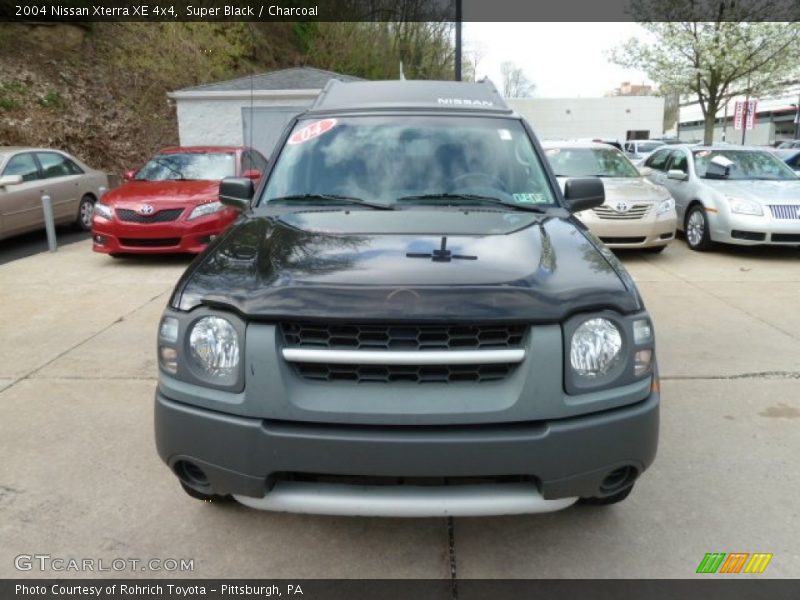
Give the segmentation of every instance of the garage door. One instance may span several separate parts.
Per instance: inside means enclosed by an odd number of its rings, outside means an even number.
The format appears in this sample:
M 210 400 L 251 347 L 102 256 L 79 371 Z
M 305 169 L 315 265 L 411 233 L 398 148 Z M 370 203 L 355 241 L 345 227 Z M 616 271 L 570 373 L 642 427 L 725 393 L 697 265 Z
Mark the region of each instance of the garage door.
M 244 144 L 252 146 L 268 157 L 272 156 L 276 143 L 284 128 L 293 117 L 303 111 L 303 107 L 293 106 L 289 107 L 242 107 L 243 136 Z

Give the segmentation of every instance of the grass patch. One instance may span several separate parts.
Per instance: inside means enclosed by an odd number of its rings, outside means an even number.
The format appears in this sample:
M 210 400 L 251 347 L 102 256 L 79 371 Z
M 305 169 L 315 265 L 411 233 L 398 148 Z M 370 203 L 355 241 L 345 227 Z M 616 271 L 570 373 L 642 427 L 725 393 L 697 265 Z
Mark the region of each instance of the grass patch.
M 37 101 L 40 106 L 47 108 L 63 109 L 65 107 L 66 103 L 63 97 L 56 91 L 51 91 L 46 94 L 39 97 Z

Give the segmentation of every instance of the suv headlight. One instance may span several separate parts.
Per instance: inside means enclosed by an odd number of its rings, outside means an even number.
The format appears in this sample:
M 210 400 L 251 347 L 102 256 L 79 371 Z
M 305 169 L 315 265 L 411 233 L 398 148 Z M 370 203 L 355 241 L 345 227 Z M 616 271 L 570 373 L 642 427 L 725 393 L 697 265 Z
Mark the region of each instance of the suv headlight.
M 587 320 L 576 329 L 572 336 L 570 351 L 570 362 L 575 373 L 582 377 L 591 378 L 601 377 L 605 375 L 621 360 L 622 336 L 616 325 L 607 319 L 600 317 Z
M 196 367 L 206 376 L 223 381 L 236 378 L 240 359 L 239 338 L 236 328 L 225 318 L 214 316 L 206 316 L 195 322 L 189 333 L 189 349 L 190 357 Z
M 669 197 L 660 202 L 657 208 L 657 215 L 660 216 L 668 213 L 675 209 L 675 203 L 672 197 Z
M 761 205 L 756 202 L 733 197 L 726 197 L 728 201 L 732 213 L 747 215 L 762 216 L 763 212 Z
M 646 313 L 623 315 L 607 310 L 592 314 L 574 315 L 563 324 L 564 342 L 564 381 L 566 394 L 576 395 L 634 384 L 650 376 L 655 368 L 655 338 L 651 320 Z
M 199 205 L 194 208 L 187 219 L 188 221 L 221 211 L 226 207 L 219 201 L 215 201 Z
M 109 205 L 101 203 L 100 201 L 94 203 L 93 215 L 95 215 L 109 220 L 113 218 L 113 209 Z

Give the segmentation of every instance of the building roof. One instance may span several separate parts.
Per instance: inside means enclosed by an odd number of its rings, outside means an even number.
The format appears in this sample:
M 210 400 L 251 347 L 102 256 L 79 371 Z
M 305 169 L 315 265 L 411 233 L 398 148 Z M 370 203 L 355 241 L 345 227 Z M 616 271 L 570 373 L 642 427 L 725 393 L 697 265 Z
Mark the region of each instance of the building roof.
M 506 103 L 493 84 L 487 80 L 479 83 L 448 81 L 410 81 L 402 80 L 380 81 L 364 81 L 345 83 L 333 79 L 318 96 L 310 112 L 319 112 L 349 110 L 401 110 L 405 109 L 428 110 L 472 111 L 511 114 L 512 110 Z
M 357 77 L 311 67 L 296 67 L 247 76 L 229 80 L 189 87 L 177 91 L 181 93 L 188 92 L 220 92 L 262 90 L 320 90 L 331 80 L 346 81 L 359 81 L 363 80 Z

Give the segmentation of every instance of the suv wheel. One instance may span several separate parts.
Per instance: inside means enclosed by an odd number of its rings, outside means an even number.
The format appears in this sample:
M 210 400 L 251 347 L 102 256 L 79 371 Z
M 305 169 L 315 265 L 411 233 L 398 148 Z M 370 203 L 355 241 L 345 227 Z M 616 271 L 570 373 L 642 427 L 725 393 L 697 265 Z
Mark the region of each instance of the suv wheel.
M 687 243 L 690 249 L 697 251 L 704 251 L 708 250 L 712 247 L 713 243 L 710 238 L 707 216 L 702 205 L 697 204 L 690 209 L 686 217 L 685 230 L 685 235 Z
M 633 489 L 634 485 L 630 485 L 630 486 L 612 495 L 603 497 L 597 497 L 581 498 L 579 501 L 580 504 L 594 506 L 604 506 L 618 503 L 624 500 L 629 496 Z

